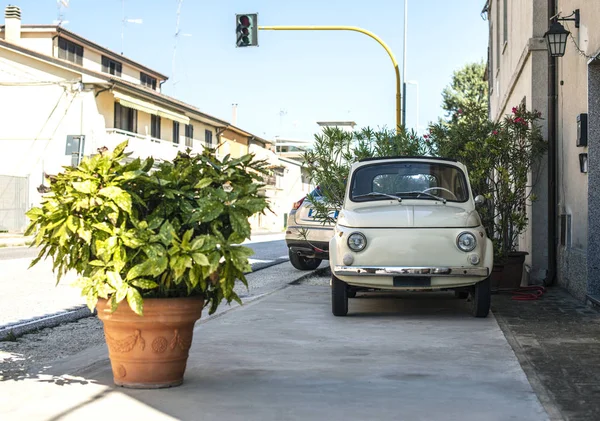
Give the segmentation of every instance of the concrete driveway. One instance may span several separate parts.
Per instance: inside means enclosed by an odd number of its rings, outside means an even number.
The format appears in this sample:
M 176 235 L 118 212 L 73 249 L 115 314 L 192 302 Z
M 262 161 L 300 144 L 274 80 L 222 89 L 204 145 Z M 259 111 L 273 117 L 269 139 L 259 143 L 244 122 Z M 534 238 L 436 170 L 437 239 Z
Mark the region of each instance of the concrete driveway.
M 184 384 L 180 387 L 160 390 L 131 390 L 114 388 L 105 348 L 90 350 L 39 375 L 25 380 L 0 382 L 0 395 L 11 398 L 2 419 L 55 420 L 101 419 L 262 420 L 477 420 L 544 420 L 548 419 L 494 318 L 476 319 L 469 315 L 463 303 L 447 294 L 433 294 L 384 296 L 372 295 L 350 300 L 350 316 L 337 319 L 330 314 L 329 287 L 321 285 L 295 285 L 278 291 L 207 321 L 197 324 Z

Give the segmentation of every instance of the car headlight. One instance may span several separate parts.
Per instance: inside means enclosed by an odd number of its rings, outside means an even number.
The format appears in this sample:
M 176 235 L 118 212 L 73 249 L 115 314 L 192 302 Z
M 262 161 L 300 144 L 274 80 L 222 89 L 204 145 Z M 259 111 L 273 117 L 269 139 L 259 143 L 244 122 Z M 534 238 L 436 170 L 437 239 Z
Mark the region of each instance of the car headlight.
M 366 247 L 367 243 L 366 237 L 360 232 L 356 232 L 349 235 L 348 240 L 347 242 L 350 249 L 356 252 L 362 251 L 362 250 Z
M 468 232 L 462 232 L 457 238 L 457 245 L 459 249 L 465 252 L 469 252 L 475 249 L 477 242 L 476 237 L 472 233 Z

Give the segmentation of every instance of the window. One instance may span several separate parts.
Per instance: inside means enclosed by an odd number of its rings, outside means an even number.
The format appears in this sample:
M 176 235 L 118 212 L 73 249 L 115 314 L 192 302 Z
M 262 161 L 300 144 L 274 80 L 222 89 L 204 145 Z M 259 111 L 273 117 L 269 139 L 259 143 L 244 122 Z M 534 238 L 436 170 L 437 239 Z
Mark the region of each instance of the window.
M 161 120 L 160 116 L 156 115 L 151 115 L 151 137 L 159 139 L 161 138 Z
M 193 147 L 193 124 L 189 124 L 185 126 L 185 146 L 189 147 Z
M 503 40 L 505 44 L 508 40 L 508 0 L 503 0 Z
M 122 64 L 105 56 L 102 56 L 102 71 L 106 73 L 120 77 L 122 72 Z
M 212 132 L 209 130 L 205 130 L 205 145 L 207 148 L 211 148 L 213 147 L 212 140 Z
M 440 163 L 402 162 L 392 162 L 388 164 L 378 164 L 363 166 L 354 172 L 352 181 L 351 200 L 357 202 L 377 200 L 388 200 L 390 195 L 406 200 L 435 200 L 444 199 L 451 202 L 465 202 L 468 198 L 468 189 L 465 177 L 461 170 L 453 166 Z
M 67 60 L 78 65 L 82 65 L 83 53 L 83 47 L 80 45 L 61 37 L 58 37 L 58 57 L 61 59 Z
M 133 133 L 137 133 L 137 110 L 123 106 L 119 103 L 115 103 L 114 114 L 114 127 L 118 129 L 128 131 Z
M 180 123 L 175 121 L 173 121 L 173 143 L 178 144 L 179 144 L 180 140 L 179 136 L 180 134 Z
M 156 90 L 157 84 L 157 79 L 142 72 L 140 74 L 140 80 L 142 85 L 150 88 L 154 90 Z

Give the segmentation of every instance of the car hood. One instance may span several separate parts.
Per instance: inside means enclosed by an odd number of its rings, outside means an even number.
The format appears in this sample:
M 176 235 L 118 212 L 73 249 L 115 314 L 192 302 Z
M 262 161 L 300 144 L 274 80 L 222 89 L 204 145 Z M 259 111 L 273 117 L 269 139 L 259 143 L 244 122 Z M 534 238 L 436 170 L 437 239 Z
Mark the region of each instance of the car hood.
M 409 228 L 443 228 L 474 227 L 482 225 L 478 214 L 475 210 L 468 210 L 458 206 L 447 205 L 408 205 L 396 203 L 389 205 L 367 206 L 352 210 L 345 209 L 340 212 L 337 223 L 343 226 L 359 228 Z

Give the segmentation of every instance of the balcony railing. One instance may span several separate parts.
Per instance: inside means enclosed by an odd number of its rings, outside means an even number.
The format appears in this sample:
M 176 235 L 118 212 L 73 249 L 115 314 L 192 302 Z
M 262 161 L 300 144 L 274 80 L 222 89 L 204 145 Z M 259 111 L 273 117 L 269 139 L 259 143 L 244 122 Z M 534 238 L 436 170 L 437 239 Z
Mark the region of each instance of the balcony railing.
M 114 128 L 106 129 L 107 136 L 98 143 L 98 147 L 105 146 L 111 149 L 127 139 L 129 140 L 128 151 L 132 152 L 132 157 L 147 157 L 151 156 L 156 159 L 163 160 L 171 160 L 175 158 L 178 151 L 185 151 L 188 147 L 185 143 L 185 138 L 182 136 L 179 144 L 166 140 Z M 193 150 L 199 152 L 199 147 L 203 142 L 194 138 L 193 145 Z

